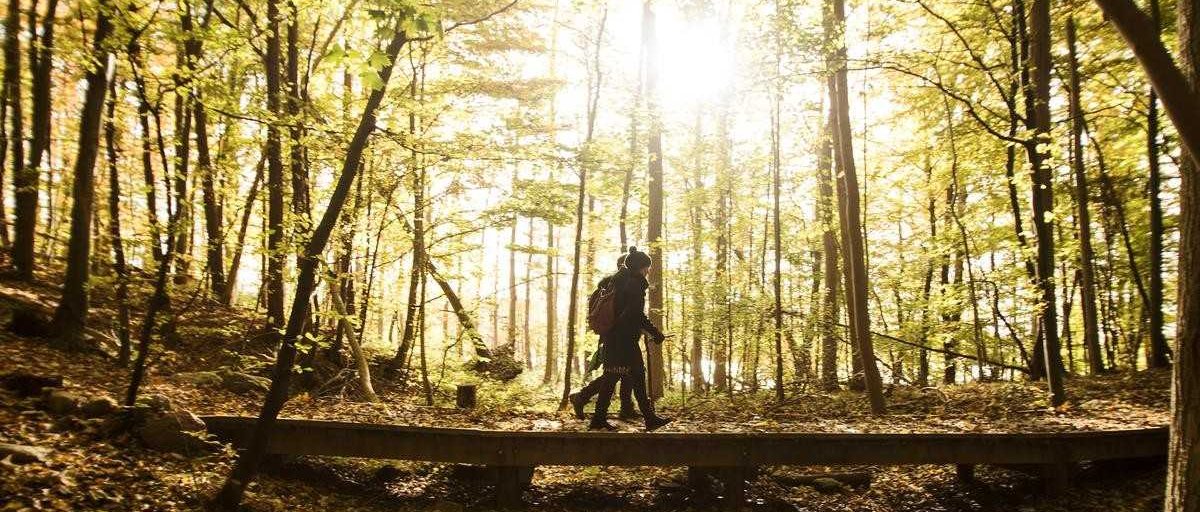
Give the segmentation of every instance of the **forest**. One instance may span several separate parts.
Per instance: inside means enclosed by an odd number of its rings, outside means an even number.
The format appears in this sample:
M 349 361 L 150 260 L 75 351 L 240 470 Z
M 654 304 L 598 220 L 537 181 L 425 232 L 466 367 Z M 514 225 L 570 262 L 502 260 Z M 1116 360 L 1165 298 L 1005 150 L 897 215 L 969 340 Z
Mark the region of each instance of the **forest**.
M 1200 8 L 1191 0 L 5 0 L 0 110 L 0 510 L 711 510 L 1154 510 L 1200 512 Z

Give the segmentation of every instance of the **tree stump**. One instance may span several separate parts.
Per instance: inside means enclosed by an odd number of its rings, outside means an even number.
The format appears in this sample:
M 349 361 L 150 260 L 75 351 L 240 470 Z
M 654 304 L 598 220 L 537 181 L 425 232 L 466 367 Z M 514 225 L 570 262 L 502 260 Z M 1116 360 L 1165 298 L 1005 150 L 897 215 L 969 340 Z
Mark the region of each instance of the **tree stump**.
M 456 393 L 456 407 L 463 409 L 471 409 L 475 408 L 477 401 L 477 386 L 473 384 L 461 384 L 457 386 Z

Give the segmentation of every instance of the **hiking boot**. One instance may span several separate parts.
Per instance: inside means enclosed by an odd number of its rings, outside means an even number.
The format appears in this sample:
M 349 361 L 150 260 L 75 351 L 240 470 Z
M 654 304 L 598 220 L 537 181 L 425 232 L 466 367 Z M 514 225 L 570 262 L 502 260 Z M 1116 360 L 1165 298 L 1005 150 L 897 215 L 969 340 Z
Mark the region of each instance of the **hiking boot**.
M 586 418 L 584 407 L 585 403 L 580 400 L 582 398 L 579 393 L 573 393 L 569 395 L 569 401 L 573 409 L 574 414 L 577 419 L 582 420 Z
M 622 408 L 619 413 L 618 418 L 624 421 L 631 421 L 643 419 L 643 415 L 635 409 L 631 408 Z
M 652 432 L 672 422 L 674 419 L 655 416 L 648 416 L 645 421 L 645 427 L 647 432 Z
M 588 425 L 588 431 L 605 431 L 614 432 L 619 431 L 617 427 L 611 424 L 606 421 L 600 422 L 593 422 Z

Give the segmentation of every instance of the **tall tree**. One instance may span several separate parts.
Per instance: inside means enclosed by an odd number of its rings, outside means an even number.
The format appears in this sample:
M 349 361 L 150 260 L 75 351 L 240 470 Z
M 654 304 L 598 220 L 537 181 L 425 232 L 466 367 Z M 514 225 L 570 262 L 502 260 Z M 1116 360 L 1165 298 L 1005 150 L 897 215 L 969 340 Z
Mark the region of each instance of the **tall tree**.
M 860 190 L 854 160 L 849 110 L 846 49 L 843 28 L 846 20 L 844 0 L 831 0 L 832 22 L 826 23 L 827 38 L 832 43 L 830 103 L 834 114 L 834 159 L 838 170 L 836 182 L 838 190 L 840 226 L 846 277 L 846 295 L 851 337 L 855 344 L 873 414 L 884 414 L 886 410 L 881 381 L 875 359 L 869 322 L 867 273 L 860 204 Z
M 581 257 L 583 249 L 583 235 L 585 220 L 585 201 L 588 195 L 587 188 L 589 167 L 595 165 L 591 153 L 603 77 L 603 70 L 601 66 L 601 53 L 608 14 L 607 6 L 602 6 L 602 10 L 596 36 L 593 58 L 589 67 L 586 103 L 586 123 L 584 141 L 579 154 L 578 163 L 579 184 L 577 194 L 572 271 L 569 300 L 567 326 L 566 363 L 564 371 L 564 386 L 559 408 L 565 408 L 568 404 L 571 387 L 575 356 L 577 323 L 579 308 L 579 283 L 581 271 Z
M 1181 153 L 1180 176 L 1180 206 L 1179 276 L 1177 296 L 1177 330 L 1172 385 L 1172 414 L 1164 508 L 1166 512 L 1200 512 L 1200 140 L 1193 139 Z M 1179 112 L 1178 102 L 1166 99 L 1162 85 L 1152 78 L 1180 132 L 1181 119 L 1197 120 L 1200 109 L 1200 28 L 1200 0 L 1179 0 L 1177 6 L 1179 51 L 1184 87 L 1191 91 L 1192 104 L 1187 112 Z M 1162 44 L 1155 39 L 1157 53 L 1165 54 Z M 1132 31 L 1121 30 L 1128 40 Z M 1200 135 L 1193 128 L 1192 137 Z
M 5 34 L 3 52 L 5 62 L 3 76 L 3 97 L 8 108 L 6 112 L 10 126 L 3 141 L 14 141 L 11 145 L 13 173 L 14 181 L 23 173 L 22 168 L 24 161 L 24 137 L 20 63 L 20 0 L 9 0 L 5 18 Z M 32 254 L 20 254 L 23 258 L 27 256 L 27 260 L 22 260 L 23 267 L 17 265 L 18 250 L 13 245 L 11 255 L 14 268 L 27 280 L 31 274 L 31 265 L 24 262 L 32 263 Z M 4 156 L 0 156 L 0 174 L 2 171 Z M 6 234 L 9 226 L 5 225 L 2 229 Z M 14 198 L 16 195 L 16 187 L 14 183 Z M 0 188 L 4 183 L 0 182 Z
M 774 265 L 772 281 L 774 299 L 773 310 L 773 324 L 775 359 L 774 383 L 776 399 L 781 402 L 784 400 L 783 327 L 782 262 L 781 221 L 781 157 L 780 153 L 781 123 L 782 84 L 778 82 L 773 86 L 771 116 L 771 158 L 772 180 L 771 190 L 772 202 L 773 250 Z M 781 56 L 780 41 L 775 41 L 776 46 L 774 64 L 775 75 L 781 80 Z M 776 17 L 781 12 L 778 0 L 775 5 Z M 764 249 L 767 243 L 764 239 Z
M 1081 82 L 1079 74 L 1079 60 L 1077 54 L 1077 36 L 1075 20 L 1073 16 L 1067 19 L 1066 30 L 1069 60 L 1069 84 L 1072 142 L 1072 163 L 1075 176 L 1076 218 L 1079 231 L 1080 257 L 1080 304 L 1084 323 L 1083 332 L 1089 370 L 1093 374 L 1101 373 L 1105 370 L 1100 351 L 1098 314 L 1096 296 L 1096 283 L 1090 214 L 1089 209 L 1089 187 L 1084 158 L 1082 139 L 1083 135 L 1084 114 L 1081 104 Z
M 658 68 L 659 62 L 656 17 L 651 0 L 643 2 L 643 43 L 646 53 L 646 92 L 649 121 L 648 126 L 648 219 L 647 237 L 652 264 L 649 277 L 649 318 L 655 325 L 662 326 L 664 300 L 663 287 L 663 200 L 662 123 L 658 110 Z M 652 399 L 663 396 L 665 374 L 662 347 L 661 343 L 650 343 L 648 347 L 647 371 L 649 394 Z
M 1149 273 L 1147 314 L 1149 318 L 1149 341 L 1148 366 L 1155 368 L 1163 368 L 1169 365 L 1169 346 L 1164 333 L 1163 292 L 1162 266 L 1163 262 L 1163 241 L 1165 234 L 1162 203 L 1160 196 L 1161 188 L 1159 132 L 1158 102 L 1156 93 L 1151 87 L 1148 98 L 1147 119 L 1148 188 L 1147 193 L 1149 201 Z M 1157 35 L 1161 25 L 1161 14 L 1158 0 L 1149 0 L 1151 18 Z
M 29 145 L 29 161 L 13 176 L 15 216 L 15 236 L 12 251 L 12 261 L 20 279 L 31 280 L 35 264 L 36 230 L 41 167 L 50 149 L 51 133 L 52 87 L 51 74 L 53 67 L 54 31 L 58 0 L 49 0 L 39 36 L 37 28 L 37 3 L 32 4 L 29 14 L 30 43 L 28 49 L 32 79 L 31 84 L 31 135 Z
M 116 297 L 118 312 L 116 328 L 118 341 L 118 362 L 123 366 L 129 365 L 131 354 L 129 288 L 129 273 L 127 265 L 121 228 L 121 211 L 120 202 L 121 192 L 118 167 L 119 155 L 116 141 L 117 137 L 115 114 L 116 100 L 115 80 L 108 84 L 109 88 L 104 126 L 104 138 L 109 185 L 108 196 L 109 231 L 110 241 L 113 253 L 113 268 L 116 274 Z
M 82 347 L 88 312 L 88 290 L 91 262 L 92 217 L 94 193 L 94 169 L 99 150 L 100 134 L 105 98 L 108 90 L 107 81 L 111 64 L 106 46 L 112 27 L 108 10 L 112 7 L 108 0 L 99 0 L 95 29 L 90 49 L 90 59 L 85 76 L 85 95 L 80 121 L 78 149 L 74 168 L 72 192 L 71 225 L 68 245 L 67 266 L 62 295 L 52 321 L 52 329 L 57 344 L 68 349 Z
M 284 325 L 285 306 L 284 271 L 286 266 L 284 217 L 285 213 L 284 184 L 284 175 L 282 155 L 282 136 L 279 124 L 283 114 L 282 105 L 280 22 L 282 18 L 280 11 L 280 0 L 267 0 L 266 48 L 264 58 L 267 110 L 273 119 L 267 126 L 266 156 L 268 201 L 267 238 L 267 264 L 265 280 L 268 326 L 275 331 Z
M 1053 406 L 1059 406 L 1067 400 L 1062 380 L 1064 371 L 1058 336 L 1057 305 L 1054 276 L 1055 272 L 1053 200 L 1053 185 L 1049 157 L 1051 121 L 1050 117 L 1051 33 L 1049 0 L 1033 0 L 1029 16 L 1033 95 L 1034 99 L 1034 140 L 1026 145 L 1033 181 L 1033 220 L 1037 242 L 1037 284 L 1040 294 L 1039 315 L 1042 333 L 1047 380 Z
M 840 316 L 838 299 L 840 282 L 838 261 L 839 249 L 837 243 L 836 225 L 833 219 L 833 144 L 834 114 L 831 103 L 827 119 L 823 122 L 817 155 L 817 175 L 818 187 L 816 214 L 822 233 L 824 291 L 821 300 L 820 330 L 822 351 L 821 358 L 821 379 L 825 390 L 838 390 L 838 340 L 836 330 Z M 833 81 L 829 80 L 825 84 L 828 97 L 832 97 L 831 85 Z

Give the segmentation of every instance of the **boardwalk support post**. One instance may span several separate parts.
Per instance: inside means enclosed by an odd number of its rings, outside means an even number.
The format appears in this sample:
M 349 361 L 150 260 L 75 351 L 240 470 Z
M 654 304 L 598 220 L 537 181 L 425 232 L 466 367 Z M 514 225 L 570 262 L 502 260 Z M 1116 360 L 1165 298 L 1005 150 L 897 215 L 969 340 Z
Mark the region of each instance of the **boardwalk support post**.
M 1069 488 L 1072 465 L 1065 462 L 1054 463 L 1042 465 L 1042 475 L 1045 491 L 1048 494 L 1053 495 L 1062 494 Z
M 962 484 L 969 484 L 974 482 L 975 470 L 975 464 L 961 464 L 956 464 L 956 474 L 958 482 Z
M 499 509 L 523 509 L 522 494 L 523 490 L 529 485 L 532 475 L 532 467 L 524 466 L 495 466 L 496 476 L 495 484 L 496 500 Z
M 707 489 L 710 485 L 709 477 L 711 476 L 711 472 L 708 468 L 697 466 L 687 466 L 687 483 L 690 488 L 700 490 Z
M 732 511 L 737 511 L 745 504 L 746 494 L 746 480 L 747 476 L 753 473 L 748 467 L 740 466 L 720 467 L 717 472 L 724 486 L 723 494 L 722 509 Z

